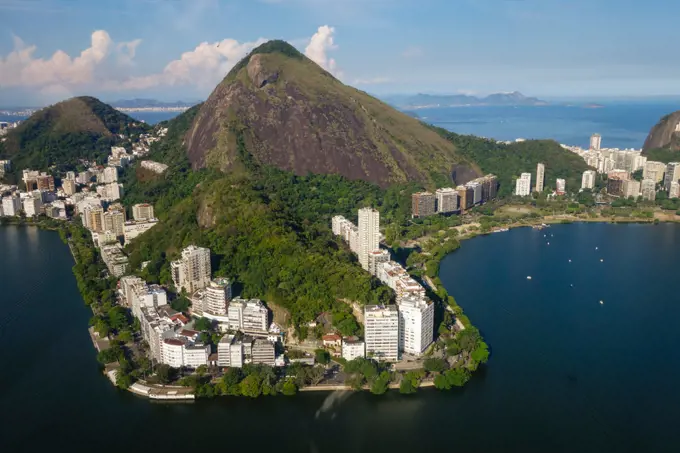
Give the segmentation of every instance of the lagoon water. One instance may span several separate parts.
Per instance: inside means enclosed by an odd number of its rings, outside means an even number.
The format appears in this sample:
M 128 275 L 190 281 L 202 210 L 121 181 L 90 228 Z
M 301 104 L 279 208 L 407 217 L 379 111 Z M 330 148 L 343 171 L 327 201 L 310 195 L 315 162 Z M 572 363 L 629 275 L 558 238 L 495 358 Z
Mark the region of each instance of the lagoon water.
M 12 225 L 0 228 L 0 432 L 0 452 L 68 451 L 85 452 L 228 450 L 295 452 L 397 452 L 442 451 L 479 452 L 680 452 L 680 431 L 675 427 L 680 417 L 680 356 L 675 349 L 680 343 L 680 304 L 676 284 L 680 261 L 680 225 L 558 225 L 543 231 L 519 229 L 467 241 L 441 264 L 441 278 L 492 347 L 491 359 L 463 390 L 442 393 L 432 389 L 407 397 L 394 392 L 380 398 L 367 394 L 305 394 L 290 398 L 280 396 L 253 400 L 225 398 L 188 404 L 155 404 L 114 388 L 99 371 L 86 327 L 90 313 L 81 301 L 71 272 L 72 258 L 56 233 Z

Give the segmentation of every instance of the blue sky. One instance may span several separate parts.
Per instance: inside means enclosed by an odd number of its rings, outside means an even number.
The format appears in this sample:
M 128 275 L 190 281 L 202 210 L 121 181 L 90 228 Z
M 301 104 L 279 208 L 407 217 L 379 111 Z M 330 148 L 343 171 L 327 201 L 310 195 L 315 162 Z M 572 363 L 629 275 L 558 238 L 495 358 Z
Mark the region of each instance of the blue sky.
M 106 100 L 135 97 L 193 100 L 205 98 L 230 67 L 258 43 L 275 38 L 286 39 L 345 82 L 377 94 L 419 92 L 444 93 L 485 93 L 518 90 L 530 96 L 559 97 L 645 96 L 678 94 L 680 61 L 677 57 L 677 19 L 680 15 L 680 3 L 662 0 L 363 0 L 0 0 L 0 105 L 38 105 L 75 95 L 90 94 Z

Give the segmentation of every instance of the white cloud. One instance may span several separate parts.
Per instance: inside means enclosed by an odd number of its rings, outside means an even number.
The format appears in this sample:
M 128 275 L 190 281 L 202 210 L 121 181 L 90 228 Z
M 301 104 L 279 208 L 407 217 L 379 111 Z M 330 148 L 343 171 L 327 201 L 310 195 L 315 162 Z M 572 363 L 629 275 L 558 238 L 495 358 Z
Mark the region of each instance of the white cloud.
M 358 85 L 372 85 L 383 84 L 392 82 L 393 81 L 389 78 L 385 77 L 372 77 L 374 78 L 361 79 L 363 78 L 355 79 L 353 84 Z
M 262 38 L 253 42 L 240 43 L 232 39 L 227 39 L 214 43 L 203 42 L 193 50 L 182 54 L 180 59 L 172 61 L 165 66 L 164 70 L 160 73 L 139 77 L 133 77 L 124 82 L 123 88 L 132 89 L 145 89 L 160 86 L 194 85 L 200 88 L 212 88 L 219 82 L 238 61 L 244 57 L 253 49 L 267 40 Z
M 342 76 L 342 72 L 337 68 L 336 60 L 328 56 L 328 52 L 337 48 L 334 42 L 334 37 L 335 29 L 327 25 L 319 26 L 317 31 L 312 37 L 304 52 L 307 57 L 332 74 L 339 78 Z
M 409 46 L 401 53 L 402 57 L 407 58 L 415 58 L 419 57 L 423 55 L 423 49 L 417 46 Z
M 144 45 L 140 39 L 124 42 L 115 42 L 105 30 L 99 30 L 92 33 L 89 46 L 74 57 L 59 49 L 47 58 L 36 57 L 38 49 L 35 45 L 27 45 L 18 37 L 14 37 L 14 50 L 5 56 L 0 56 L 0 90 L 6 93 L 17 88 L 40 94 L 51 99 L 74 94 L 96 94 L 104 92 L 131 91 L 180 86 L 197 88 L 199 92 L 208 92 L 226 75 L 236 63 L 256 47 L 267 41 L 263 38 L 250 42 L 240 42 L 230 38 L 215 42 L 202 42 L 192 50 L 182 53 L 179 58 L 166 64 L 160 72 L 143 75 L 133 75 L 138 51 Z M 335 60 L 328 55 L 337 47 L 334 42 L 335 28 L 325 25 L 320 27 L 312 37 L 299 42 L 308 57 L 337 77 L 342 77 Z M 357 81 L 358 84 L 384 83 L 387 79 L 376 78 Z

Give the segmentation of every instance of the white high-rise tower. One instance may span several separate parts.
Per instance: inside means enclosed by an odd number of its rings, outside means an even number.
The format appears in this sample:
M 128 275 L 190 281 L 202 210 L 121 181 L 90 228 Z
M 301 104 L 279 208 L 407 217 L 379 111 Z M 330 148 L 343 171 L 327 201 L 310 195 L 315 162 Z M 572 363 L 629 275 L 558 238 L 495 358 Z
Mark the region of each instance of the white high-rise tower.
M 358 219 L 358 228 L 359 250 L 358 255 L 360 263 L 365 270 L 369 270 L 369 253 L 379 249 L 379 242 L 380 238 L 379 227 L 379 212 L 371 208 L 364 208 L 359 210 Z
M 601 138 L 600 134 L 593 134 L 590 139 L 590 149 L 593 150 L 600 150 L 601 146 Z
M 542 192 L 544 188 L 545 171 L 545 167 L 543 163 L 538 163 L 537 166 L 536 180 L 535 189 L 536 192 Z

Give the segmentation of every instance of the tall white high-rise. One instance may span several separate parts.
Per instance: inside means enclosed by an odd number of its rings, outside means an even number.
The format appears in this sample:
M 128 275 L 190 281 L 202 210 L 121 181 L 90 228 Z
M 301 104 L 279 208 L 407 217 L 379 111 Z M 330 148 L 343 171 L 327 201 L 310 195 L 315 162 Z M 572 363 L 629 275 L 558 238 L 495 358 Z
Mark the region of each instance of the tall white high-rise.
M 216 278 L 210 282 L 210 283 L 205 289 L 203 304 L 203 311 L 213 315 L 220 316 L 227 315 L 228 303 L 231 299 L 231 284 L 228 278 Z
M 516 189 L 515 194 L 519 196 L 527 196 L 531 194 L 531 173 L 522 173 L 519 179 L 516 180 Z
M 399 321 L 399 350 L 411 354 L 418 355 L 422 354 L 433 341 L 434 329 L 434 304 L 426 299 L 416 295 L 400 298 L 398 303 Z
M 358 219 L 358 228 L 359 250 L 358 254 L 359 262 L 365 270 L 369 270 L 369 252 L 379 249 L 380 234 L 379 231 L 379 212 L 371 208 L 364 208 L 359 210 Z
M 657 183 L 661 183 L 664 179 L 664 174 L 666 169 L 666 165 L 662 162 L 654 161 L 646 161 L 643 172 L 643 179 L 650 179 Z
M 600 134 L 593 134 L 590 139 L 590 149 L 593 150 L 600 150 L 601 146 L 601 138 Z
M 175 286 L 178 291 L 185 290 L 190 294 L 200 289 L 204 288 L 210 283 L 211 275 L 210 249 L 198 247 L 191 245 L 183 250 L 179 260 L 171 262 L 171 272 L 173 281 Z
M 587 170 L 583 172 L 582 179 L 582 184 L 581 189 L 593 189 L 594 187 L 597 174 L 594 170 Z
M 656 182 L 652 179 L 644 179 L 641 183 L 641 195 L 644 200 L 654 201 L 656 196 Z
M 664 180 L 664 185 L 666 190 L 669 191 L 671 183 L 680 180 L 680 162 L 671 162 L 667 164 L 666 169 Z
M 537 166 L 536 182 L 535 189 L 536 192 L 542 192 L 544 188 L 545 172 L 545 167 L 543 163 L 538 163 Z
M 371 357 L 377 360 L 394 362 L 398 360 L 399 352 L 399 314 L 396 306 L 392 305 L 385 306 L 367 305 L 364 309 L 365 341 L 366 351 L 366 356 Z

